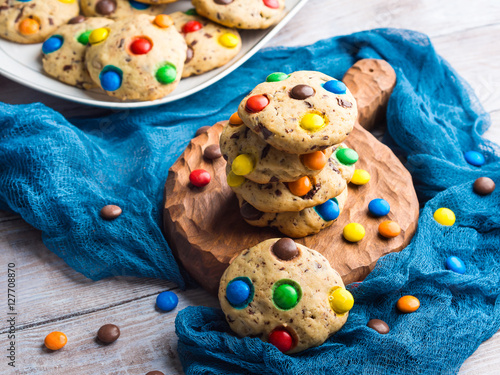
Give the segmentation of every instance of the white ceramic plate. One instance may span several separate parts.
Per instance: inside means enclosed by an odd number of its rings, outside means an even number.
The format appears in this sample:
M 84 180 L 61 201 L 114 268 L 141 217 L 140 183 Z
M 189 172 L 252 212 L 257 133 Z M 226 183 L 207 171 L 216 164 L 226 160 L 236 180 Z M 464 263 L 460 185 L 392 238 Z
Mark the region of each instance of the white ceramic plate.
M 19 44 L 0 39 L 0 74 L 21 84 L 32 88 L 64 99 L 95 106 L 111 108 L 136 108 L 154 106 L 174 101 L 198 92 L 221 79 L 241 65 L 260 49 L 268 41 L 300 10 L 307 0 L 286 0 L 286 9 L 287 13 L 280 23 L 267 30 L 241 30 L 242 42 L 242 48 L 238 55 L 229 63 L 224 66 L 204 74 L 181 80 L 176 90 L 164 98 L 147 102 L 128 101 L 122 102 L 101 92 L 91 90 L 87 91 L 64 84 L 50 77 L 43 72 L 41 61 L 41 44 L 27 45 Z M 168 6 L 166 10 L 169 13 L 186 10 L 192 8 L 190 1 L 181 0 Z

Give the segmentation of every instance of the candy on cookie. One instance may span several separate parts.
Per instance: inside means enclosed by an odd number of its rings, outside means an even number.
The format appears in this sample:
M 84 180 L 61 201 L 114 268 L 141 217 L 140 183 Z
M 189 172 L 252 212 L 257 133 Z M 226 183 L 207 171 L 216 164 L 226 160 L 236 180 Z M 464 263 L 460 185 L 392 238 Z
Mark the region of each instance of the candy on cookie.
M 231 328 L 237 335 L 258 337 L 274 345 L 281 351 L 287 354 L 299 352 L 311 347 L 320 345 L 329 337 L 342 328 L 354 303 L 351 293 L 346 290 L 340 276 L 319 252 L 298 244 L 289 238 L 275 239 L 267 240 L 241 252 L 231 263 L 221 278 L 218 295 L 222 309 Z
M 29 44 L 42 42 L 60 26 L 64 24 L 73 17 L 77 16 L 79 12 L 78 0 L 34 0 L 22 1 L 0 0 L 0 37 L 19 43 Z
M 147 15 L 157 15 L 163 12 L 165 7 L 161 5 L 150 5 L 155 3 L 149 4 L 133 0 L 81 0 L 82 13 L 87 16 L 92 17 L 105 17 L 115 19 L 119 19 L 136 15 L 144 14 Z
M 168 21 L 169 17 L 165 15 L 152 16 L 144 15 L 140 15 L 119 20 L 104 28 L 95 29 L 89 36 L 90 46 L 86 53 L 86 64 L 92 80 L 110 95 L 123 100 L 154 100 L 164 97 L 175 89 L 181 77 L 186 53 L 186 44 L 184 39 Z

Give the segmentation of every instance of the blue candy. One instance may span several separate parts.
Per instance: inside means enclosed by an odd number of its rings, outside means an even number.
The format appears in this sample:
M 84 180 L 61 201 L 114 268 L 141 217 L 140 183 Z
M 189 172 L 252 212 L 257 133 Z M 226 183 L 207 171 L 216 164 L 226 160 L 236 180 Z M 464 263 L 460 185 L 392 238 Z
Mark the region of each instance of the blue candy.
M 49 38 L 43 43 L 42 47 L 42 51 L 44 54 L 48 54 L 54 52 L 58 50 L 62 47 L 64 40 L 62 36 L 58 35 L 54 35 Z
M 469 151 L 464 154 L 464 156 L 465 160 L 470 164 L 476 166 L 481 166 L 485 163 L 485 159 L 483 155 L 481 153 L 474 151 Z
M 343 82 L 335 80 L 332 80 L 327 82 L 323 84 L 324 89 L 335 94 L 345 94 L 347 89 L 345 84 Z
M 374 199 L 369 203 L 368 208 L 371 214 L 375 216 L 379 217 L 387 215 L 390 211 L 390 206 L 388 202 L 383 199 L 377 198 L 378 199 Z
M 251 289 L 249 284 L 243 280 L 238 278 L 233 280 L 227 285 L 226 290 L 226 297 L 230 304 L 234 307 L 241 306 L 242 304 L 246 304 L 251 294 Z
M 150 7 L 150 6 L 151 5 L 147 4 L 132 0 L 129 0 L 130 5 L 134 8 L 140 10 L 144 10 Z
M 325 202 L 317 206 L 315 206 L 315 209 L 318 214 L 322 219 L 326 221 L 330 221 L 334 220 L 339 216 L 340 212 L 339 206 L 335 198 L 334 197 L 335 201 L 332 199 Z
M 100 74 L 100 78 L 101 86 L 105 91 L 114 91 L 120 88 L 122 83 L 122 71 L 114 66 L 106 66 Z
M 464 274 L 466 271 L 466 267 L 464 262 L 459 258 L 455 256 L 451 256 L 446 259 L 445 265 L 447 269 L 455 272 L 460 274 Z
M 156 306 L 161 310 L 167 312 L 173 310 L 178 304 L 178 298 L 176 294 L 170 291 L 160 293 L 157 297 L 156 302 Z

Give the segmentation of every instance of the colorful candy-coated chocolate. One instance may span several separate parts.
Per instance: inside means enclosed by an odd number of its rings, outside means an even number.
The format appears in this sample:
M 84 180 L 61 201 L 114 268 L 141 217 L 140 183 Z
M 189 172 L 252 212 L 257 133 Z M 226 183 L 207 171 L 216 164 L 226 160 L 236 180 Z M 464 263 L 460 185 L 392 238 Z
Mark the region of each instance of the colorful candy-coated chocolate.
M 340 210 L 338 205 L 339 204 L 332 200 L 327 200 L 327 201 L 315 207 L 315 209 L 318 214 L 323 220 L 327 221 L 331 221 L 337 219 L 340 214 Z
M 177 70 L 176 68 L 173 64 L 167 63 L 166 64 L 159 68 L 156 73 L 156 78 L 160 83 L 165 84 L 169 84 L 175 81 L 177 76 Z
M 129 0 L 130 5 L 134 8 L 138 10 L 144 10 L 149 8 L 150 6 L 151 5 L 147 4 L 137 1 L 133 0 Z
M 452 226 L 455 222 L 456 218 L 454 212 L 447 208 L 440 208 L 435 211 L 433 216 L 436 221 L 440 224 L 446 226 Z
M 263 0 L 264 4 L 268 7 L 273 9 L 277 9 L 279 8 L 279 4 L 278 0 Z
M 189 181 L 190 179 L 191 184 L 197 187 L 203 187 L 210 183 L 211 179 L 210 173 L 203 169 L 196 169 L 191 172 L 189 176 Z
M 369 182 L 371 177 L 369 173 L 365 170 L 361 169 L 356 169 L 350 182 L 356 185 L 364 185 Z
M 62 332 L 55 331 L 48 334 L 45 338 L 44 343 L 47 348 L 51 350 L 58 350 L 62 348 L 66 345 L 67 341 L 67 336 Z
M 296 195 L 297 196 L 303 196 L 307 194 L 311 189 L 312 188 L 312 184 L 310 178 L 306 176 L 303 177 L 295 181 L 291 182 L 288 183 L 288 187 L 292 194 Z
M 383 222 L 379 224 L 378 230 L 380 234 L 381 235 L 386 238 L 392 238 L 396 237 L 401 233 L 401 229 L 398 223 L 389 220 Z
M 319 130 L 325 126 L 325 122 L 323 117 L 321 115 L 314 113 L 310 113 L 303 116 L 300 122 L 300 127 L 307 131 L 314 132 Z
M 231 49 L 237 47 L 240 39 L 233 33 L 228 32 L 223 34 L 219 37 L 218 42 L 223 46 Z
M 323 85 L 324 89 L 335 94 L 345 94 L 347 89 L 346 85 L 342 82 L 337 80 L 330 80 Z
M 120 332 L 121 334 L 119 327 L 113 324 L 106 324 L 102 326 L 101 326 L 97 333 L 97 337 L 102 343 L 109 344 L 115 342 L 120 336 Z
M 495 189 L 496 185 L 494 181 L 490 178 L 486 177 L 480 177 L 475 181 L 473 185 L 473 189 L 475 193 L 483 196 L 486 195 L 491 194 Z
M 173 292 L 169 291 L 166 291 L 159 294 L 156 299 L 156 306 L 161 310 L 167 312 L 171 311 L 177 307 L 178 303 L 178 299 L 177 295 Z
M 168 15 L 164 14 L 160 14 L 155 17 L 154 24 L 159 27 L 162 28 L 167 28 L 173 25 L 173 19 Z
M 359 158 L 357 152 L 352 149 L 348 148 L 341 148 L 337 150 L 336 155 L 337 159 L 343 164 L 347 165 L 351 165 L 357 162 Z
M 416 297 L 409 295 L 405 295 L 398 300 L 396 306 L 399 311 L 403 313 L 411 313 L 416 311 L 420 307 L 420 303 L 418 299 Z
M 266 81 L 267 82 L 277 82 L 282 81 L 288 78 L 288 74 L 281 72 L 275 72 L 267 76 Z
M 185 11 L 186 16 L 187 15 L 195 16 L 198 15 L 198 14 L 194 8 L 190 8 L 192 9 L 188 9 L 187 11 Z
M 141 55 L 146 54 L 152 49 L 152 43 L 150 40 L 141 37 L 136 39 L 132 42 L 130 46 L 130 50 L 133 54 L 137 55 Z
M 304 100 L 314 95 L 315 91 L 311 86 L 303 84 L 301 84 L 293 87 L 289 94 L 291 98 L 298 100 Z
M 239 116 L 237 112 L 235 112 L 230 116 L 229 123 L 232 125 L 239 125 L 243 123 L 243 122 Z
M 163 372 L 154 370 L 155 371 L 150 371 L 147 373 L 145 374 L 148 375 L 166 375 Z
M 102 71 L 99 76 L 101 84 L 103 90 L 112 92 L 120 88 L 122 83 L 122 71 L 114 66 L 106 66 Z
M 371 328 L 380 334 L 385 334 L 389 333 L 390 329 L 387 323 L 379 319 L 372 319 L 368 321 L 367 325 L 370 329 Z
M 237 175 L 235 173 L 231 171 L 227 176 L 227 182 L 230 187 L 236 187 L 242 185 L 245 181 L 246 180 L 245 177 Z
M 203 155 L 206 159 L 213 160 L 220 158 L 222 155 L 220 148 L 221 147 L 217 144 L 213 144 L 208 146 L 207 146 L 204 151 Z
M 299 298 L 298 292 L 293 285 L 287 284 L 281 284 L 274 290 L 273 297 L 273 301 L 275 305 L 279 308 L 283 310 L 288 310 L 292 308 L 297 305 Z
M 246 109 L 248 112 L 255 113 L 262 111 L 269 103 L 269 99 L 264 95 L 256 95 L 249 97 L 246 104 Z
M 465 160 L 470 164 L 476 166 L 481 166 L 485 163 L 485 159 L 483 155 L 481 153 L 474 151 L 469 151 L 464 154 L 464 156 Z
M 240 279 L 236 279 L 227 284 L 226 291 L 226 297 L 229 303 L 234 306 L 238 306 L 244 304 L 248 299 L 250 297 L 251 291 L 250 287 L 247 282 Z
M 92 30 L 89 30 L 84 32 L 78 36 L 77 40 L 80 44 L 85 45 L 89 44 L 89 37 L 92 32 Z
M 312 153 L 302 155 L 302 163 L 308 168 L 312 170 L 320 170 L 324 168 L 328 160 L 328 159 L 325 154 L 321 151 L 317 151 Z
M 271 251 L 278 259 L 286 261 L 290 260 L 294 258 L 299 254 L 299 250 L 296 243 L 292 239 L 288 238 L 281 238 L 272 246 Z
M 200 127 L 195 133 L 195 136 L 199 136 L 199 135 L 207 132 L 211 127 L 209 126 L 204 126 Z
M 290 333 L 286 329 L 280 328 L 282 329 L 276 329 L 271 332 L 268 338 L 269 343 L 273 345 L 278 348 L 281 352 L 286 352 L 292 349 L 293 345 L 293 339 Z
M 368 206 L 368 208 L 371 214 L 377 217 L 379 217 L 387 215 L 390 211 L 390 207 L 389 203 L 385 200 L 380 198 L 376 198 L 376 199 L 371 200 Z
M 106 220 L 113 220 L 119 217 L 122 213 L 122 208 L 116 205 L 105 205 L 100 211 L 100 217 Z
M 344 227 L 343 231 L 343 235 L 345 239 L 351 242 L 357 242 L 363 239 L 365 235 L 365 230 L 363 226 L 361 224 L 357 223 L 349 223 Z
M 203 28 L 203 25 L 198 21 L 194 20 L 190 20 L 190 21 L 183 25 L 182 30 L 183 33 L 189 33 L 197 31 Z
M 96 44 L 101 42 L 107 39 L 109 35 L 109 29 L 107 28 L 97 28 L 90 33 L 89 38 L 89 43 L 92 44 Z
M 446 259 L 445 264 L 447 269 L 455 272 L 460 274 L 464 274 L 466 271 L 466 267 L 464 262 L 459 258 L 455 256 L 451 256 Z
M 231 168 L 233 173 L 239 176 L 243 176 L 248 174 L 252 172 L 253 171 L 255 167 L 255 163 L 254 159 L 251 155 L 247 154 L 239 154 L 233 161 Z
M 48 54 L 54 52 L 58 50 L 62 47 L 64 40 L 62 36 L 58 35 L 53 35 L 44 42 L 42 46 L 42 51 L 44 54 Z
M 19 32 L 24 35 L 31 35 L 37 33 L 40 29 L 40 25 L 38 21 L 34 19 L 29 18 L 25 18 L 27 19 L 22 20 L 19 25 Z
M 329 298 L 329 302 L 332 309 L 338 314 L 343 314 L 351 310 L 354 304 L 354 298 L 350 292 L 343 288 L 337 287 L 330 292 Z
M 117 4 L 115 0 L 101 0 L 96 3 L 95 9 L 98 14 L 107 16 L 112 14 L 116 9 Z

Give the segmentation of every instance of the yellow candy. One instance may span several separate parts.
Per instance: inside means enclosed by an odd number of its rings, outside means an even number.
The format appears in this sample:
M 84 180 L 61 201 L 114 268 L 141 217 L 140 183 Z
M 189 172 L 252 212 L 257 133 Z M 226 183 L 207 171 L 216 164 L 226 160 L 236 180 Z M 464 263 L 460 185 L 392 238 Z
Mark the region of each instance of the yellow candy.
M 354 304 L 354 300 L 352 294 L 344 288 L 337 287 L 330 292 L 329 300 L 331 308 L 338 314 L 343 314 L 351 310 Z
M 239 41 L 239 39 L 235 34 L 231 33 L 228 32 L 221 35 L 218 40 L 221 45 L 227 48 L 234 48 L 238 45 Z
M 314 132 L 320 130 L 325 124 L 324 118 L 318 114 L 310 113 L 311 114 L 306 114 L 302 119 L 300 123 L 300 125 L 303 129 Z
M 89 36 L 89 43 L 92 44 L 96 44 L 101 42 L 105 40 L 109 35 L 109 29 L 105 28 L 100 28 L 93 30 L 91 34 Z
M 452 226 L 455 222 L 456 218 L 454 212 L 447 208 L 439 208 L 439 209 L 435 211 L 433 216 L 436 221 L 440 224 L 446 226 Z
M 365 170 L 361 169 L 356 169 L 350 182 L 356 185 L 363 185 L 369 182 L 371 177 L 369 173 Z
M 246 181 L 245 177 L 236 175 L 231 171 L 227 176 L 227 182 L 230 187 L 237 187 L 241 185 Z
M 73 3 L 76 1 L 74 0 L 59 0 L 60 2 L 68 4 Z
M 364 238 L 365 234 L 365 230 L 363 226 L 361 224 L 357 223 L 350 223 L 345 226 L 343 230 L 343 235 L 345 239 L 351 242 L 357 242 Z
M 246 175 L 252 172 L 255 167 L 255 165 L 254 160 L 252 156 L 247 154 L 239 154 L 234 160 L 232 164 L 232 171 L 235 175 L 242 176 Z

